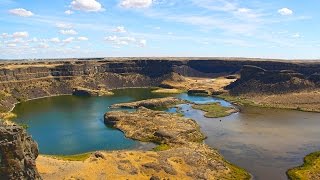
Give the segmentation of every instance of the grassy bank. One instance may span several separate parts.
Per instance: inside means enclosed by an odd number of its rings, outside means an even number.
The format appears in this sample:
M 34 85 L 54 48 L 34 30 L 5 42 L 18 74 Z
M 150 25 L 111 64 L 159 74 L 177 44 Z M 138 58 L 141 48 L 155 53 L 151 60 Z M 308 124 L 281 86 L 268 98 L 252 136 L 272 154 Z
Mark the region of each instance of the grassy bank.
M 90 152 L 86 153 L 73 155 L 43 155 L 49 157 L 56 159 L 67 161 L 84 161 L 89 158 L 92 154 L 92 152 Z
M 209 104 L 194 104 L 192 107 L 195 109 L 201 110 L 206 112 L 204 116 L 209 118 L 213 118 L 224 117 L 229 115 L 237 111 L 234 108 L 230 107 L 225 107 L 223 106 L 219 103 L 211 103 Z
M 216 97 L 232 103 L 241 106 L 251 106 L 263 108 L 271 108 L 280 109 L 295 110 L 305 112 L 320 112 L 319 103 L 315 103 L 312 101 L 317 101 L 318 96 L 312 96 L 311 101 L 310 99 L 304 100 L 304 98 L 304 96 L 298 97 L 291 94 L 273 95 L 267 96 L 269 95 L 262 95 L 240 96 L 232 96 L 227 93 L 215 96 Z M 301 102 L 300 101 L 302 100 L 303 100 L 305 101 Z
M 318 152 L 312 153 L 308 155 L 304 158 L 304 164 L 298 167 L 288 170 L 287 173 L 288 178 L 292 180 L 307 180 L 320 179 L 320 151 Z
M 185 92 L 185 91 L 177 89 L 165 89 L 161 88 L 159 89 L 153 90 L 152 93 L 165 94 L 180 94 Z

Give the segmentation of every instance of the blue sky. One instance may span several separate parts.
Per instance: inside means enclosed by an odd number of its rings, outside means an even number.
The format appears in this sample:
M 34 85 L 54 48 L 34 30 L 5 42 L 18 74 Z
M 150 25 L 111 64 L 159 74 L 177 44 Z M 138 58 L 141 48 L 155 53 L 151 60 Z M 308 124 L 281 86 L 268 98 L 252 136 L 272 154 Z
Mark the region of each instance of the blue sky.
M 267 1 L 257 0 L 112 0 L 56 0 L 52 1 L 36 0 L 0 0 L 0 59 L 41 58 L 86 57 L 127 56 L 198 56 L 229 57 L 254 57 L 304 59 L 320 59 L 320 0 L 271 0 Z

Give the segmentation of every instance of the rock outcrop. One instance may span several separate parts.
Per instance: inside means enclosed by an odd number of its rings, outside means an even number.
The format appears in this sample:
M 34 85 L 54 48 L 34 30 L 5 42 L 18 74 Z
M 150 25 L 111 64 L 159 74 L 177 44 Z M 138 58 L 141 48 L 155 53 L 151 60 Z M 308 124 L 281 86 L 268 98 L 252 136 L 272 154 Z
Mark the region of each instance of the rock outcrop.
M 11 180 L 22 179 L 41 179 L 36 167 L 35 161 L 38 155 L 38 147 L 35 141 L 33 141 L 31 137 L 27 135 L 26 131 L 22 127 L 16 126 L 7 126 L 2 124 L 0 127 L 0 179 L 7 179 Z
M 294 92 L 316 88 L 317 86 L 313 81 L 316 81 L 316 76 L 310 78 L 310 80 L 306 76 L 300 73 L 290 70 L 272 71 L 266 70 L 262 68 L 254 66 L 244 66 L 241 71 L 241 78 L 236 81 L 228 86 L 227 87 L 230 91 L 230 93 L 235 95 L 242 94 L 248 94 L 252 93 L 263 94 L 278 94 L 285 93 Z
M 141 107 L 150 108 L 163 108 L 172 106 L 180 104 L 186 103 L 187 101 L 179 99 L 180 98 L 171 97 L 167 97 L 165 98 L 158 98 L 150 99 L 139 101 L 129 103 L 125 103 L 115 104 L 110 107 L 113 108 L 132 108 L 132 109 Z
M 126 137 L 142 141 L 149 141 L 169 147 L 162 151 L 158 152 L 153 156 L 157 160 L 147 162 L 142 158 L 138 161 L 143 163 L 138 165 L 137 169 L 151 176 L 157 176 L 161 178 L 169 177 L 173 175 L 179 179 L 249 179 L 250 175 L 243 170 L 235 167 L 225 161 L 220 154 L 203 143 L 205 136 L 201 133 L 200 128 L 197 123 L 193 120 L 182 117 L 176 114 L 172 114 L 160 111 L 155 111 L 141 107 L 135 112 L 118 111 L 114 112 L 109 112 L 105 114 L 105 123 L 114 127 L 124 132 Z
M 105 89 L 101 89 L 95 90 L 86 88 L 78 87 L 79 88 L 74 88 L 72 94 L 76 96 L 109 96 L 114 94 L 112 92 Z
M 194 120 L 188 119 L 172 114 L 160 111 L 155 111 L 142 107 L 140 107 L 137 112 L 117 111 L 113 111 L 106 114 L 104 122 L 109 125 L 112 125 L 117 128 L 124 132 L 127 137 L 138 140 L 155 142 L 161 144 L 167 144 L 171 145 L 180 144 L 184 144 L 192 142 L 201 142 L 206 137 L 200 132 L 200 128 Z

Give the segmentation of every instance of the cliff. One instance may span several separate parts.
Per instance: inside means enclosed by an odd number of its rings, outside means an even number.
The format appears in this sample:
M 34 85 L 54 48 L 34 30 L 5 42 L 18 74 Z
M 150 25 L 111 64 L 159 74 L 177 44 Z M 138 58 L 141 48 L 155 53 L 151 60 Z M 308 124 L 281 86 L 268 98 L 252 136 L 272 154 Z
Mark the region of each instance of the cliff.
M 7 126 L 0 123 L 0 179 L 7 179 L 11 180 L 22 179 L 41 179 L 37 170 L 35 160 L 38 155 L 38 146 L 31 138 L 22 127 L 16 126 Z
M 64 94 L 72 94 L 74 88 L 79 87 L 96 90 L 100 87 L 106 88 L 106 90 L 110 89 L 126 87 L 142 87 L 159 86 L 164 80 L 169 79 L 173 71 L 184 76 L 213 77 L 238 73 L 244 65 L 251 65 L 258 66 L 266 70 L 292 70 L 305 76 L 309 76 L 313 75 L 315 79 L 320 79 L 317 75 L 320 71 L 320 63 L 311 61 L 292 61 L 270 60 L 254 59 L 232 58 L 101 58 L 99 59 L 81 59 L 30 61 L 5 61 L 0 64 L 0 111 L 7 111 L 11 109 L 15 103 L 31 99 L 48 96 Z
M 227 88 L 230 89 L 230 93 L 235 95 L 255 93 L 260 94 L 277 94 L 286 93 L 297 92 L 305 90 L 310 90 L 318 88 L 319 77 L 316 73 L 309 76 L 305 74 L 299 73 L 292 70 L 267 70 L 260 67 L 247 65 L 242 68 L 241 73 L 241 78 L 236 81 L 228 86 Z

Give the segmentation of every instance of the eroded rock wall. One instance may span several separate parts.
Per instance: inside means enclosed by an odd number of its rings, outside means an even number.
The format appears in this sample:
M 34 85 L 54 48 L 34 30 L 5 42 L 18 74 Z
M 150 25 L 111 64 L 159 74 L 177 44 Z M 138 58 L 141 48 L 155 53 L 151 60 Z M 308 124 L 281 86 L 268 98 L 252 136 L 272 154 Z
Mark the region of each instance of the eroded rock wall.
M 230 91 L 230 93 L 235 95 L 255 93 L 256 94 L 277 94 L 294 92 L 298 92 L 304 90 L 310 90 L 315 89 L 320 87 L 317 83 L 318 79 L 316 73 L 309 76 L 301 73 L 296 72 L 292 70 L 267 70 L 260 67 L 247 65 L 242 68 L 240 75 L 242 77 L 236 81 L 228 86 L 227 87 Z
M 19 179 L 30 179 L 34 180 L 41 179 L 39 174 L 37 170 L 35 161 L 38 155 L 38 146 L 31 138 L 22 127 L 16 126 L 7 126 L 0 123 L 0 179 L 16 180 Z
M 96 89 L 99 87 L 110 89 L 128 87 L 147 87 L 160 85 L 162 81 L 169 77 L 172 72 L 175 72 L 185 76 L 211 77 L 239 73 L 241 69 L 244 65 L 257 65 L 266 70 L 292 70 L 305 76 L 309 76 L 314 74 L 313 81 L 319 81 L 320 63 L 312 62 L 266 61 L 255 59 L 250 59 L 198 58 L 130 58 L 125 59 L 119 58 L 114 59 L 85 59 L 79 60 L 75 59 L 71 60 L 52 60 L 33 62 L 17 61 L 0 64 L 0 111 L 7 111 L 11 109 L 15 103 L 36 98 L 64 94 L 71 94 L 74 87 L 82 87 L 92 89 Z

